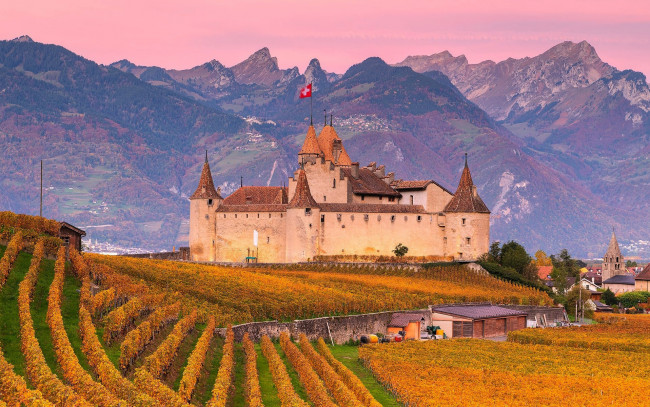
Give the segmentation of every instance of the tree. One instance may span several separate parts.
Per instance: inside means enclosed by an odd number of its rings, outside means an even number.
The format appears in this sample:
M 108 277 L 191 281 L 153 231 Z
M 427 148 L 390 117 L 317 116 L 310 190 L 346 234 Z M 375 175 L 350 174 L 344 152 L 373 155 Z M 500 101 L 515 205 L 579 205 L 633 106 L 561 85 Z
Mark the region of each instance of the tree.
M 611 306 L 612 305 L 616 305 L 618 304 L 618 300 L 615 294 L 608 288 L 602 293 L 601 299 L 604 303 Z
M 490 248 L 487 254 L 487 261 L 496 263 L 501 264 L 501 251 L 500 242 L 498 241 L 494 241 L 490 246 Z
M 509 241 L 502 246 L 500 253 L 501 265 L 505 267 L 510 267 L 517 271 L 519 274 L 524 275 L 524 269 L 531 263 L 531 259 L 522 245 L 514 241 Z
M 635 261 L 627 260 L 626 263 L 626 267 L 637 267 L 637 262 Z
M 407 253 L 409 249 L 401 243 L 399 243 L 395 248 L 393 251 L 396 257 L 402 257 Z
M 536 266 L 548 266 L 552 265 L 552 261 L 551 260 L 546 253 L 542 250 L 537 250 L 535 253 L 535 258 L 534 262 Z
M 650 297 L 650 292 L 644 291 L 632 291 L 620 295 L 618 298 L 619 301 L 623 307 L 628 308 L 637 307 L 641 303 L 645 303 Z
M 593 311 L 589 312 L 585 306 L 591 295 L 589 290 L 582 288 L 580 284 L 578 284 L 571 288 L 568 292 L 566 296 L 566 300 L 565 307 L 568 314 L 578 317 L 584 308 L 585 317 L 593 317 Z M 578 316 L 575 315 L 576 309 L 576 303 L 578 306 Z

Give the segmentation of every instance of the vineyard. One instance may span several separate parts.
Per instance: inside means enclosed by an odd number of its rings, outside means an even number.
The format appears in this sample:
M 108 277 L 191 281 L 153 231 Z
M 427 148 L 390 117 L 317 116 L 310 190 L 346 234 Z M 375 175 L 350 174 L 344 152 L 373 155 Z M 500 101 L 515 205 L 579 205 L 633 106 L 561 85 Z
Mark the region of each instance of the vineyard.
M 27 241 L 17 226 L 6 247 L 0 247 L 0 400 L 8 406 L 344 406 L 514 405 L 583 403 L 586 396 L 595 405 L 620 404 L 621 388 L 626 388 L 626 401 L 637 403 L 649 394 L 648 318 L 609 316 L 598 325 L 578 329 L 520 331 L 512 334 L 508 343 L 468 340 L 413 342 L 356 347 L 327 345 L 322 339 L 312 343 L 303 335 L 291 338 L 285 333 L 275 340 L 263 335 L 257 344 L 246 334 L 238 341 L 229 325 L 254 321 L 295 319 L 426 307 L 431 304 L 473 301 L 544 305 L 552 303 L 545 293 L 479 274 L 457 266 L 434 267 L 421 272 L 378 267 L 318 265 L 247 269 L 76 253 L 60 247 L 51 254 L 50 241 L 44 237 Z M 569 380 L 587 391 L 570 395 L 565 384 Z M 595 379 L 609 377 L 607 386 Z M 599 360 L 595 365 L 583 360 Z
M 550 406 L 584 405 L 597 406 L 626 405 L 635 406 L 646 405 L 650 392 L 650 354 L 643 352 L 602 351 L 598 350 L 560 346 L 535 345 L 466 339 L 448 341 L 408 342 L 402 344 L 372 345 L 360 349 L 360 356 L 378 379 L 394 392 L 403 404 L 409 406 L 493 406 L 498 405 L 521 406 L 537 405 Z

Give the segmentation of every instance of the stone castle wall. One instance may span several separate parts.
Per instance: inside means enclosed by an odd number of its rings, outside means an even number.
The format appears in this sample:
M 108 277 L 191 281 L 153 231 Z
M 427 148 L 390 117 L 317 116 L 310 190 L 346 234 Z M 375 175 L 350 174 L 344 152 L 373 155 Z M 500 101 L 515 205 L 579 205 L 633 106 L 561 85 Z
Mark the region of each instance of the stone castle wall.
M 283 212 L 218 212 L 216 220 L 217 235 L 216 240 L 216 253 L 217 261 L 234 262 L 243 262 L 248 255 L 257 256 L 259 262 L 277 263 L 286 261 L 285 255 L 286 249 L 286 232 L 287 214 Z M 253 230 L 258 230 L 258 247 L 254 247 Z

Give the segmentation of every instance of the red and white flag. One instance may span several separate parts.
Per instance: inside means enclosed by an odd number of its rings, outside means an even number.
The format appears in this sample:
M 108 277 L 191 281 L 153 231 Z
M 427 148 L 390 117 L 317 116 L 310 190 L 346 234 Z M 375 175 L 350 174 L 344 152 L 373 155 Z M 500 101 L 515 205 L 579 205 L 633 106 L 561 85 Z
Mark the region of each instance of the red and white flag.
M 301 89 L 300 92 L 300 98 L 307 98 L 312 96 L 312 85 L 311 83 Z

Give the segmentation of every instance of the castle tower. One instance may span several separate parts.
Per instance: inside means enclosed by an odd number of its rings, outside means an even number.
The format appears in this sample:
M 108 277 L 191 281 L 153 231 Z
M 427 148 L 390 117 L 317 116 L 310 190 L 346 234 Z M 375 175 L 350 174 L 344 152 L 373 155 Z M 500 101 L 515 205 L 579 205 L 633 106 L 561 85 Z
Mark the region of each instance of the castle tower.
M 215 212 L 224 200 L 220 195 L 219 191 L 215 189 L 206 151 L 206 155 L 199 182 L 197 189 L 190 198 L 190 229 L 189 234 L 190 258 L 194 261 L 215 261 L 216 253 L 216 225 Z
M 309 187 L 305 171 L 301 168 L 296 173 L 297 182 L 295 192 L 287 207 L 286 242 L 286 262 L 303 262 L 313 258 L 319 254 L 318 248 L 318 244 L 320 225 L 320 208 L 312 196 Z
M 351 166 L 352 162 L 342 143 L 342 141 L 333 127 L 330 122 L 330 125 L 325 125 L 317 139 L 319 147 L 323 154 L 325 160 L 330 161 L 336 165 L 343 166 Z
M 445 228 L 446 254 L 454 256 L 457 260 L 464 260 L 475 259 L 489 250 L 489 229 L 490 211 L 480 197 L 472 179 L 467 160 L 467 154 L 465 154 L 465 165 L 455 194 L 444 209 L 446 220 Z
M 300 165 L 303 165 L 307 163 L 315 164 L 318 157 L 322 156 L 322 153 L 319 147 L 314 126 L 310 125 L 302 147 L 298 155 Z
M 626 272 L 624 263 L 624 259 L 621 253 L 614 230 L 612 230 L 612 233 L 608 248 L 603 258 L 602 275 L 602 280 L 604 281 L 616 275 L 625 274 Z

